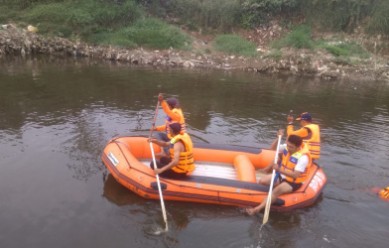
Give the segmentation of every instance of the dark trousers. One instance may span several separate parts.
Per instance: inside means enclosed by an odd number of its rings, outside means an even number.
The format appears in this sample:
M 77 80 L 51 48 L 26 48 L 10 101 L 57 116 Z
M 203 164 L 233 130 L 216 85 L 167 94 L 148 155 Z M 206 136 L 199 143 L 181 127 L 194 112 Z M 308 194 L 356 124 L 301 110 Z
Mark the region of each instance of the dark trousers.
M 156 136 L 157 140 L 160 140 L 165 142 L 169 142 L 170 140 L 167 135 L 166 132 L 158 132 Z M 167 156 L 169 155 L 169 151 L 170 147 L 162 147 L 162 148 L 164 152 Z
M 184 173 L 178 173 L 174 171 L 171 169 L 169 169 L 158 175 L 162 176 L 160 177 L 175 179 L 182 179 L 186 177 L 186 174 Z M 171 158 L 169 157 L 161 157 L 159 161 L 155 161 L 157 162 L 157 168 L 162 168 L 167 165 L 171 162 Z M 152 162 L 151 161 L 150 166 L 153 170 L 154 168 L 154 163 Z

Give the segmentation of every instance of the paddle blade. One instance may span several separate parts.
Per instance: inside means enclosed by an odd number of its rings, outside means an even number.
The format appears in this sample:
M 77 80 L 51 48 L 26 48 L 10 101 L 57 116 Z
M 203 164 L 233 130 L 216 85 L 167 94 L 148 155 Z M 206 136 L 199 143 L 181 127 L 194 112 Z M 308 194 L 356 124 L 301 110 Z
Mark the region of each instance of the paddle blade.
M 275 171 L 273 168 L 272 174 L 271 181 L 270 185 L 267 199 L 265 209 L 263 221 L 263 225 L 267 223 L 269 216 L 271 204 L 272 192 L 274 181 L 275 175 Z M 274 164 L 276 164 L 278 160 L 278 156 L 280 145 L 281 139 L 281 135 L 278 135 L 278 139 L 276 151 L 274 160 Z
M 271 199 L 271 195 L 269 195 L 267 199 L 266 206 L 265 210 L 262 224 L 264 225 L 265 224 L 268 222 L 270 211 Z

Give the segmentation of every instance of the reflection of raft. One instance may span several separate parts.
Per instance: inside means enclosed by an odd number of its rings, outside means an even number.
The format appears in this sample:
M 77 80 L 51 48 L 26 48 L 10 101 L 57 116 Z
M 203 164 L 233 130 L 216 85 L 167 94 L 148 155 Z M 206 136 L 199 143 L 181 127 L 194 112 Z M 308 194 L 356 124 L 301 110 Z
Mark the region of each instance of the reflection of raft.
M 118 184 L 114 177 L 113 178 L 112 174 L 108 174 L 108 175 L 105 181 L 104 180 L 103 196 L 111 202 L 114 203 L 119 206 L 128 205 L 139 204 L 143 204 L 144 199 L 141 198 L 132 194 L 128 189 L 124 187 L 120 184 Z
M 174 180 L 160 177 L 164 200 L 170 200 L 205 203 L 238 206 L 254 206 L 261 202 L 267 194 L 269 188 L 256 183 L 258 175 L 256 169 L 263 168 L 274 160 L 274 151 L 262 149 L 232 146 L 216 146 L 195 144 L 194 153 L 196 168 L 185 180 Z M 155 175 L 149 165 L 151 161 L 151 151 L 146 137 L 119 137 L 111 140 L 104 149 L 102 159 L 107 168 L 118 182 L 135 193 L 145 198 L 154 199 L 159 198 Z M 322 169 L 314 164 L 309 173 L 309 179 L 298 191 L 281 196 L 271 208 L 275 210 L 289 210 L 308 206 L 314 203 L 322 191 L 326 183 L 327 179 Z M 154 148 L 157 153 L 161 150 L 155 144 Z

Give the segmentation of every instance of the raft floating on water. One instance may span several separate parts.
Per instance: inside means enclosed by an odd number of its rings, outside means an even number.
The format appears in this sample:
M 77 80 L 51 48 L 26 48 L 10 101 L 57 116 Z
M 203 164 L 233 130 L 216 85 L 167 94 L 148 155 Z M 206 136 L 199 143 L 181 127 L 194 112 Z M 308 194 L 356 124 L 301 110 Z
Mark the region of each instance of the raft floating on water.
M 160 177 L 164 200 L 181 201 L 225 205 L 244 207 L 258 205 L 267 195 L 270 187 L 257 184 L 257 180 L 260 176 L 258 169 L 263 168 L 272 163 L 275 155 L 275 151 L 248 147 L 202 144 L 194 144 L 194 156 L 196 169 L 184 179 L 180 180 L 164 178 Z M 158 188 L 154 171 L 149 166 L 152 159 L 149 144 L 146 137 L 121 136 L 110 140 L 104 149 L 102 155 L 102 161 L 116 180 L 125 187 L 142 197 L 149 199 L 159 199 Z M 308 174 L 308 179 L 298 191 L 280 196 L 272 206 L 272 210 L 285 211 L 310 206 L 317 200 L 326 184 L 327 178 L 323 170 L 317 164 L 313 164 Z M 155 152 L 160 152 L 160 146 L 154 145 Z

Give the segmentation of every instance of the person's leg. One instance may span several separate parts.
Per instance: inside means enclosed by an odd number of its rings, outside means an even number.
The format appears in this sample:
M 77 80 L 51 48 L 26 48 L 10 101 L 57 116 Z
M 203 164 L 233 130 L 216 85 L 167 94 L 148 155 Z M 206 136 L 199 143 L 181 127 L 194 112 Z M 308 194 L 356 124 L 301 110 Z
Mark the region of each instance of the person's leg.
M 158 132 L 156 136 L 157 140 L 160 140 L 165 142 L 169 142 L 170 140 L 167 135 L 166 132 Z M 169 148 L 171 147 L 162 147 L 163 153 L 161 152 L 162 153 L 155 155 L 159 157 L 164 156 L 169 156 Z
M 270 185 L 272 176 L 272 174 L 263 174 L 258 180 L 258 184 L 266 185 Z M 278 185 L 280 183 L 281 179 L 281 177 L 276 173 L 274 180 L 274 186 Z
M 171 159 L 171 158 L 164 156 L 166 157 L 161 157 L 159 161 L 158 160 L 156 161 L 157 165 L 157 168 L 161 168 L 170 163 Z M 151 161 L 150 166 L 153 170 L 155 169 L 153 161 Z
M 166 171 L 165 171 L 159 175 L 161 175 L 161 177 L 172 179 L 178 179 L 178 180 L 186 178 L 186 174 L 184 173 L 178 173 L 174 171 L 171 169 Z
M 161 177 L 175 179 L 182 179 L 186 177 L 186 174 L 184 173 L 178 173 L 174 171 L 171 169 L 169 169 L 160 174 Z M 164 167 L 165 166 L 171 162 L 171 158 L 169 157 L 161 157 L 160 161 L 158 162 L 157 163 L 157 167 L 160 168 Z
M 170 140 L 167 135 L 166 132 L 158 132 L 156 135 L 157 140 L 161 140 L 166 142 Z
M 283 181 L 273 189 L 271 199 L 271 204 L 275 202 L 278 196 L 288 193 L 292 192 L 293 190 L 292 186 L 288 183 L 284 181 Z M 246 211 L 249 215 L 253 215 L 261 211 L 265 208 L 267 200 L 267 197 L 265 197 L 261 203 L 261 204 L 253 208 L 250 208 L 246 209 Z

